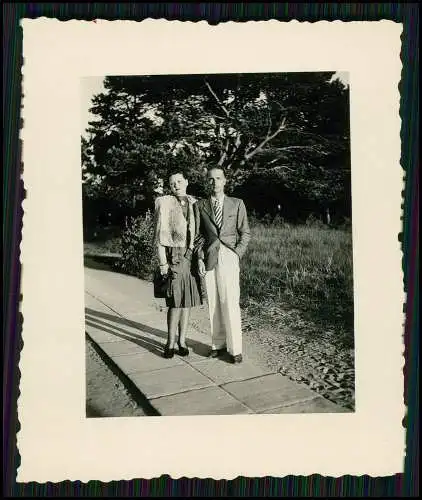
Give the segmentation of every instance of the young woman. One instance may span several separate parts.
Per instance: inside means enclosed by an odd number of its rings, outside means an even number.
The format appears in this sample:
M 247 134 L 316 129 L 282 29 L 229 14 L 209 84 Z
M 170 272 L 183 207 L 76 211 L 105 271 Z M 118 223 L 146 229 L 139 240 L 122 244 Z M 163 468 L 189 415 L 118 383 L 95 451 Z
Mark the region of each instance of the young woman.
M 163 356 L 170 359 L 174 356 L 177 342 L 179 355 L 186 356 L 190 353 L 186 343 L 186 336 L 191 308 L 202 304 L 201 283 L 196 264 L 193 259 L 194 242 L 197 231 L 198 212 L 195 205 L 196 199 L 186 193 L 188 185 L 188 179 L 182 170 L 173 170 L 168 177 L 171 194 L 156 198 L 155 209 L 155 243 L 161 274 L 170 276 L 170 284 L 166 304 L 168 308 L 167 317 L 168 337 Z

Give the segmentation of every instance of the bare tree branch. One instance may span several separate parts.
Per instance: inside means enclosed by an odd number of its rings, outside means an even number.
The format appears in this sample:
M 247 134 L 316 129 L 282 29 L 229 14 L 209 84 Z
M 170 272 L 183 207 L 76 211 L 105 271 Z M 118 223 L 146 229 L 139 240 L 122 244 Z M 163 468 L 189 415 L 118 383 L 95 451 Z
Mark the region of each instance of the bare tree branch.
M 267 136 L 269 136 L 271 131 L 272 126 L 272 122 L 270 110 L 269 106 L 267 104 L 267 108 L 268 124 L 269 122 L 268 127 Z
M 218 166 L 224 165 L 223 164 L 228 155 L 228 151 L 230 142 L 230 140 L 231 139 L 227 138 L 225 146 L 223 151 L 218 162 Z
M 209 91 L 215 99 L 228 118 L 230 118 L 230 113 L 218 97 L 212 88 L 207 80 L 204 80 L 205 84 Z
M 272 165 L 274 163 L 278 162 L 281 158 L 282 157 L 278 157 L 274 159 L 267 163 L 267 165 Z
M 298 145 L 294 145 L 292 146 L 287 146 L 279 148 L 276 148 L 280 151 L 286 151 L 294 149 L 315 149 L 315 147 L 314 146 Z
M 278 161 L 282 160 L 282 157 L 277 157 L 266 164 L 265 168 L 262 170 L 268 171 L 268 167 L 271 166 L 270 169 L 270 170 L 275 171 L 280 170 L 284 170 L 295 171 L 290 166 L 286 165 L 277 165 L 273 167 L 271 165 L 278 162 Z
M 306 150 L 304 149 L 311 150 L 316 150 L 317 148 L 316 146 L 296 145 L 292 145 L 294 146 L 289 146 L 278 148 L 277 147 L 278 151 L 287 151 L 292 150 L 299 149 Z M 325 155 L 329 154 L 324 151 L 318 151 L 322 154 Z
M 237 151 L 241 144 L 241 133 L 239 130 L 236 135 L 236 138 L 234 146 L 234 151 Z
M 249 154 L 249 152 L 255 148 L 254 143 L 253 145 L 253 141 L 250 140 L 245 148 L 245 155 Z
M 215 113 L 210 112 L 209 114 L 213 116 L 213 117 L 218 119 L 224 121 L 228 118 L 227 117 L 219 115 Z
M 296 170 L 290 167 L 291 166 L 283 165 L 277 165 L 279 166 L 272 167 L 271 171 L 272 170 L 278 171 L 283 170 L 284 170 L 288 171 L 293 172 Z
M 274 133 L 273 133 L 269 135 L 267 134 L 266 138 L 254 149 L 249 153 L 245 153 L 244 158 L 245 162 L 249 160 L 256 154 L 260 151 L 262 151 L 266 144 L 277 136 L 280 132 L 286 128 L 286 118 L 283 118 L 282 122 L 281 123 Z
M 237 130 L 235 140 L 232 146 L 231 151 L 229 154 L 227 148 L 227 154 L 225 158 L 229 161 L 228 166 L 232 165 L 231 164 L 231 160 L 233 159 L 240 147 L 242 142 L 241 139 L 241 132 Z

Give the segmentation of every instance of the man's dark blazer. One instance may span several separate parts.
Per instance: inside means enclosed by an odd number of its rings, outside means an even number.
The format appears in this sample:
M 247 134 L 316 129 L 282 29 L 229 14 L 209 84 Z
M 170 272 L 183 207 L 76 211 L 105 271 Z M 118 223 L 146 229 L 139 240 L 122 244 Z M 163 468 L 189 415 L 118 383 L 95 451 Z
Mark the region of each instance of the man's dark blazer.
M 198 258 L 203 259 L 207 271 L 214 269 L 218 261 L 218 252 L 221 244 L 234 251 L 241 259 L 246 251 L 250 238 L 250 231 L 245 204 L 241 199 L 236 198 L 225 195 L 224 200 L 222 226 L 219 230 L 215 222 L 213 209 L 209 198 L 198 200 L 196 206 L 198 237 L 196 243 L 196 247 Z

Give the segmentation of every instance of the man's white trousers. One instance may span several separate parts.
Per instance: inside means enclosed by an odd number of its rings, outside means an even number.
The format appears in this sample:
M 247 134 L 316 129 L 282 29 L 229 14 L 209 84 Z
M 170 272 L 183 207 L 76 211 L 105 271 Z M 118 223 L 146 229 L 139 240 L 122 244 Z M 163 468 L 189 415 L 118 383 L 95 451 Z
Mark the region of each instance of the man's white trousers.
M 218 262 L 214 269 L 206 273 L 205 280 L 207 291 L 209 313 L 211 328 L 211 337 L 212 349 L 220 349 L 226 347 L 228 352 L 234 356 L 238 354 L 242 354 L 242 341 L 240 299 L 240 286 L 239 282 L 240 266 L 238 254 L 221 244 L 219 249 Z

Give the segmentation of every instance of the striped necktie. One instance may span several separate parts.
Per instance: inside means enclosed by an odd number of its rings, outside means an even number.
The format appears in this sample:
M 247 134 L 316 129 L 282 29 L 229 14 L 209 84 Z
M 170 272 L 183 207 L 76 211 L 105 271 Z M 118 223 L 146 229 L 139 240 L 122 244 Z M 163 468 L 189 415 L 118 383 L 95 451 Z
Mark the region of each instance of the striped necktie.
M 219 200 L 214 200 L 214 210 L 215 222 L 218 228 L 221 228 L 222 222 L 222 208 L 220 203 Z

